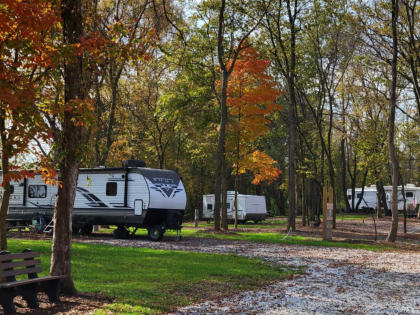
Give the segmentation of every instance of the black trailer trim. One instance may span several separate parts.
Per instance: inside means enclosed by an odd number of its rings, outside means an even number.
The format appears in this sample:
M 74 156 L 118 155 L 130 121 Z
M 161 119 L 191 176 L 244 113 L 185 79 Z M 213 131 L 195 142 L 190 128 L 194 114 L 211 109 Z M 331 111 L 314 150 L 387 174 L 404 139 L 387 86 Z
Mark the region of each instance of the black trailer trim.
M 25 176 L 23 183 L 24 187 L 23 185 L 23 206 L 26 206 L 26 202 L 27 198 L 26 200 L 27 196 L 26 198 L 27 192 L 27 179 Z
M 125 179 L 124 190 L 124 207 L 127 207 L 128 199 L 128 177 L 129 171 L 127 168 L 125 171 L 125 176 L 124 181 Z

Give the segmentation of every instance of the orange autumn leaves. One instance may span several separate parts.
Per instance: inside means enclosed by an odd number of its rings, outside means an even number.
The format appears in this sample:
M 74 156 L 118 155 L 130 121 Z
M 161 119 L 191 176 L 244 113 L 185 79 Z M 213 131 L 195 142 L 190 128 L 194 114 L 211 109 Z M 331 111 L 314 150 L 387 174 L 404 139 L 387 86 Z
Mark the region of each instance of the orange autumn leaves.
M 276 161 L 264 152 L 257 150 L 256 145 L 257 140 L 269 132 L 270 126 L 269 115 L 281 110 L 281 106 L 277 104 L 278 97 L 283 93 L 277 88 L 273 77 L 268 74 L 269 60 L 261 58 L 260 54 L 252 47 L 247 47 L 241 51 L 230 78 L 227 93 L 227 104 L 230 109 L 230 115 L 231 119 L 228 126 L 227 150 L 228 154 L 228 159 L 232 161 L 239 174 L 251 171 L 254 175 L 253 184 L 257 185 L 264 181 L 271 182 L 278 178 L 281 173 L 281 171 L 275 167 Z
M 54 60 L 56 56 L 56 49 L 52 43 L 51 34 L 58 27 L 59 13 L 51 0 L 35 0 L 29 1 L 3 0 L 0 5 L 0 121 L 2 133 L 2 157 L 9 160 L 24 152 L 30 152 L 30 143 L 35 135 L 45 141 L 49 138 L 51 133 L 48 129 L 37 107 L 37 97 L 44 93 L 38 86 L 44 79 L 47 69 L 54 67 Z M 3 171 L 3 183 L 8 180 L 31 176 L 30 172 L 24 171 L 13 165 L 9 165 L 8 169 Z M 39 163 L 40 172 L 46 176 L 54 176 L 54 170 L 50 167 L 44 166 L 45 160 Z

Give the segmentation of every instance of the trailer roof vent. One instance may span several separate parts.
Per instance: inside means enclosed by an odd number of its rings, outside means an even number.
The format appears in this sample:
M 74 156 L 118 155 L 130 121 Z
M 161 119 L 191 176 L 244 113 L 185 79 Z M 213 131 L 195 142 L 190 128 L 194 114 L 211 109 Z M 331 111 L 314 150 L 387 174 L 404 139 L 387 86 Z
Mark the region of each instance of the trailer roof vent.
M 140 160 L 131 159 L 129 160 L 123 160 L 122 162 L 122 166 L 123 168 L 134 167 L 146 167 L 146 163 L 145 162 Z

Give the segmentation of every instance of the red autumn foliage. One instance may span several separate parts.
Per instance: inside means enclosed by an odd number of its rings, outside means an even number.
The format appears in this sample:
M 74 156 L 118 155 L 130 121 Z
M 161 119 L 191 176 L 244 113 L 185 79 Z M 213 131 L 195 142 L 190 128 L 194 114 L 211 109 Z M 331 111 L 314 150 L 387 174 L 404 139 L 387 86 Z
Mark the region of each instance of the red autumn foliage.
M 283 92 L 279 91 L 273 78 L 268 72 L 269 60 L 261 58 L 260 54 L 252 47 L 247 47 L 241 51 L 229 81 L 227 103 L 230 108 L 230 113 L 233 121 L 229 124 L 230 136 L 228 140 L 228 146 L 235 152 L 236 156 L 231 157 L 236 165 L 238 165 L 238 173 L 244 173 L 250 170 L 254 175 L 253 184 L 257 185 L 264 181 L 273 182 L 282 172 L 275 167 L 276 162 L 267 154 L 256 149 L 255 144 L 258 138 L 266 134 L 269 130 L 270 121 L 268 116 L 282 109 L 277 103 L 277 99 Z

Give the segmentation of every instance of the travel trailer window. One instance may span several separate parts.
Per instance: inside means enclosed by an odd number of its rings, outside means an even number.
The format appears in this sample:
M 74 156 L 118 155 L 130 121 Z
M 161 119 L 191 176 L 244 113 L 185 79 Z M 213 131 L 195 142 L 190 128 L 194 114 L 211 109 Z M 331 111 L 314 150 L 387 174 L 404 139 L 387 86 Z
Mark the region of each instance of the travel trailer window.
M 212 210 L 212 206 L 213 208 L 212 204 L 208 204 L 207 206 L 207 210 Z
M 230 209 L 230 203 L 227 203 L 226 205 L 227 209 Z
M 106 185 L 106 195 L 109 196 L 116 196 L 117 194 L 117 183 L 115 182 L 108 182 Z
M 14 185 L 10 185 L 10 194 L 13 194 L 14 192 Z
M 359 199 L 363 196 L 362 195 L 361 193 L 357 193 L 356 197 Z
M 352 198 L 352 196 L 350 195 L 348 195 L 348 199 L 351 200 Z
M 406 192 L 406 197 L 408 198 L 412 198 L 414 196 L 413 193 L 414 192 Z
M 47 186 L 45 185 L 29 185 L 28 190 L 28 197 L 31 198 L 46 198 L 47 196 Z

